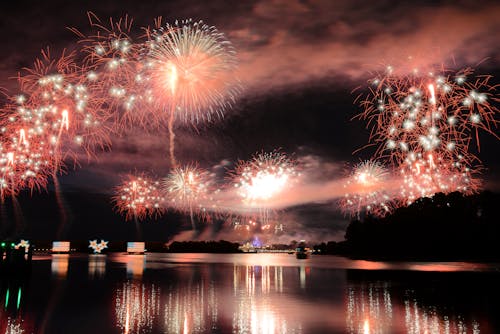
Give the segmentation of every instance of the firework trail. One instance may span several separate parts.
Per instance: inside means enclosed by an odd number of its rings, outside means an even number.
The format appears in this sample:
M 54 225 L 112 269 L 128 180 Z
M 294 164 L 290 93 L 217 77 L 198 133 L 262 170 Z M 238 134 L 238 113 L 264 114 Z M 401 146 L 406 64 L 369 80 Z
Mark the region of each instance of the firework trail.
M 16 196 L 14 194 L 11 198 L 12 203 L 13 207 L 14 217 L 16 225 L 16 229 L 14 233 L 17 234 L 21 232 L 23 232 L 25 226 L 23 213 L 22 208 Z
M 213 191 L 213 184 L 208 172 L 199 168 L 195 165 L 187 165 L 186 167 L 175 167 L 164 180 L 163 185 L 164 192 L 167 199 L 167 205 L 181 212 L 187 212 L 189 213 L 193 229 L 194 231 L 195 227 L 193 217 L 194 213 L 205 219 L 209 219 L 206 205 L 209 205 L 208 210 L 212 209 L 212 205 L 208 204 L 212 201 L 211 194 Z
M 168 118 L 168 126 L 170 137 L 170 158 L 173 166 L 176 166 L 174 150 L 175 135 L 173 129 L 173 124 L 176 119 L 196 124 L 202 121 L 211 121 L 214 116 L 222 117 L 223 111 L 232 105 L 239 91 L 239 84 L 235 77 L 236 61 L 235 51 L 222 33 L 219 33 L 215 27 L 206 25 L 202 21 L 194 22 L 190 20 L 177 21 L 172 25 L 167 23 L 163 28 L 160 17 L 155 24 L 156 28 L 147 31 L 148 40 L 146 44 L 142 61 L 144 65 L 144 72 L 155 107 L 165 111 Z

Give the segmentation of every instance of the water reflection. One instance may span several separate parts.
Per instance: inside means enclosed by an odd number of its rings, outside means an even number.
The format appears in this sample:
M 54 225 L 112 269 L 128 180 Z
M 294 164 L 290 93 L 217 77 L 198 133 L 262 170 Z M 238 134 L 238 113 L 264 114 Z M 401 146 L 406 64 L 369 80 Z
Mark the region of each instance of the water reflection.
M 386 282 L 383 286 L 376 284 L 363 285 L 358 287 L 354 286 L 349 287 L 347 291 L 347 310 L 346 321 L 348 333 L 366 333 L 381 334 L 389 332 L 392 326 L 393 310 L 391 295 Z
M 53 254 L 52 256 L 51 267 L 52 274 L 54 277 L 61 278 L 66 278 L 68 272 L 69 262 L 69 254 Z
M 170 261 L 171 255 L 71 255 L 71 272 L 68 276 L 70 255 L 60 254 L 34 261 L 30 280 L 13 277 L 8 279 L 0 277 L 0 333 L 89 333 L 95 328 L 104 333 L 346 333 L 470 334 L 499 332 L 496 327 L 494 309 L 499 306 L 500 290 L 497 283 L 500 274 L 495 272 L 442 272 L 443 268 L 431 263 L 439 272 L 396 270 L 353 270 L 322 265 L 323 256 L 299 261 L 292 256 L 270 255 L 261 258 L 250 255 L 206 255 L 212 261 L 202 262 L 205 255 L 187 255 L 183 261 Z M 348 267 L 364 266 L 375 267 L 372 263 L 352 261 Z M 64 280 L 54 280 L 50 277 L 64 277 Z M 82 324 L 82 315 L 87 320 Z
M 98 254 L 90 254 L 88 260 L 88 274 L 90 279 L 98 278 L 102 278 L 105 274 L 106 270 L 106 255 Z
M 18 279 L 8 279 L 2 282 L 0 292 L 0 296 L 2 297 L 3 305 L 3 310 L 8 311 L 16 312 L 20 309 L 23 298 L 24 283 L 24 279 Z
M 126 255 L 126 261 L 127 275 L 129 278 L 132 277 L 137 277 L 142 276 L 145 267 L 146 261 L 146 255 L 137 255 L 133 254 L 135 255 Z
M 349 287 L 347 293 L 347 305 L 346 324 L 348 333 L 381 334 L 392 332 L 398 332 L 412 334 L 462 334 L 471 333 L 476 334 L 481 333 L 479 323 L 475 318 L 467 319 L 462 314 L 450 314 L 447 310 L 439 308 L 437 305 L 423 306 L 415 296 L 412 290 L 405 290 L 402 300 L 391 297 L 391 288 L 388 282 L 357 285 Z
M 0 300 L 1 304 L 0 313 L 0 333 L 25 333 L 24 323 L 21 312 L 24 302 L 24 296 L 26 292 L 26 283 L 28 279 L 26 275 L 21 276 L 7 277 L 0 276 Z
M 283 292 L 283 267 L 265 266 L 233 266 L 233 289 L 235 294 L 239 294 L 239 291 L 244 290 L 248 295 L 263 294 L 269 294 L 271 291 L 277 293 Z
M 450 315 L 444 312 L 441 315 L 436 306 L 429 306 L 427 307 L 419 305 L 418 301 L 414 299 L 415 300 L 405 300 L 404 304 L 405 308 L 405 317 L 406 333 L 411 334 L 427 333 L 431 334 L 452 333 L 462 334 L 471 333 L 476 334 L 481 333 L 479 322 L 474 318 L 466 320 L 463 315 Z
M 215 284 L 209 278 L 213 272 L 210 267 L 206 270 L 199 271 L 194 269 L 184 271 L 182 276 L 178 278 L 184 281 L 185 278 L 185 284 L 180 285 L 169 286 L 168 292 L 163 299 L 165 303 L 164 320 L 164 331 L 170 333 L 201 333 L 210 332 L 211 328 L 216 328 L 219 315 L 219 311 L 218 307 L 220 303 L 217 292 L 219 292 Z M 199 280 L 193 281 L 193 276 L 199 276 Z
M 283 267 L 267 266 L 234 266 L 233 271 L 233 293 L 232 298 L 235 302 L 234 312 L 232 316 L 232 333 L 302 333 L 301 324 L 288 314 L 284 314 L 280 311 L 286 298 L 283 294 Z M 305 275 L 305 271 L 301 266 L 300 271 L 300 280 L 301 288 Z
M 8 334 L 21 334 L 25 333 L 25 331 L 22 327 L 23 323 L 21 319 L 16 319 L 8 318 L 5 324 L 6 326 L 3 332 L 3 333 Z
M 446 333 L 450 334 L 481 333 L 480 321 L 476 319 L 440 306 L 421 302 L 414 290 L 391 284 L 390 280 L 370 280 L 358 279 L 344 281 L 345 289 L 337 296 L 316 296 L 313 301 L 308 301 L 316 290 L 325 293 L 332 289 L 325 274 L 312 269 L 305 263 L 295 268 L 278 266 L 248 265 L 219 266 L 212 264 L 198 266 L 182 266 L 175 268 L 169 277 L 169 284 L 160 291 L 151 283 L 128 282 L 118 289 L 116 303 L 117 325 L 126 333 L 139 332 L 143 329 L 173 333 L 204 333 L 216 330 L 237 333 L 301 333 L 315 331 L 382 334 L 391 332 L 415 334 L 419 333 L 436 334 Z M 232 271 L 229 275 L 225 274 L 228 269 Z
M 154 319 L 158 316 L 160 308 L 160 292 L 159 288 L 152 284 L 147 285 L 141 282 L 127 281 L 120 286 L 116 291 L 115 298 L 115 306 L 116 324 L 125 334 L 132 333 L 136 333 L 151 332 L 153 327 Z

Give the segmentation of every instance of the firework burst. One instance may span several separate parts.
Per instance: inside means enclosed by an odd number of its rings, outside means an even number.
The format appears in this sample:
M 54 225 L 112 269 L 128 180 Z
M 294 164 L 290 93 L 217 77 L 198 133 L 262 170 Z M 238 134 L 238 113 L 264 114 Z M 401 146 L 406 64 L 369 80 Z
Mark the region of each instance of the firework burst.
M 186 122 L 197 123 L 204 121 L 210 121 L 215 115 L 222 116 L 223 111 L 233 103 L 239 91 L 238 81 L 235 77 L 235 71 L 237 63 L 235 52 L 230 43 L 215 27 L 206 25 L 202 21 L 194 22 L 190 20 L 176 21 L 174 25 L 168 24 L 161 28 L 161 20 L 157 20 L 158 28 L 148 32 L 147 50 L 144 59 L 149 79 L 152 85 L 152 93 L 157 104 L 165 110 L 173 113 L 175 118 Z
M 360 115 L 360 119 L 367 119 L 372 126 L 372 135 L 370 139 L 378 145 L 378 155 L 389 156 L 394 163 L 399 164 L 412 154 L 425 153 L 431 151 L 440 151 L 448 159 L 454 159 L 459 154 L 469 154 L 468 147 L 471 133 L 481 129 L 493 134 L 498 122 L 495 118 L 498 111 L 489 101 L 499 101 L 491 94 L 495 88 L 489 85 L 490 76 L 486 76 L 468 80 L 473 74 L 472 70 L 466 69 L 453 74 L 445 72 L 439 73 L 432 72 L 422 76 L 417 72 L 407 76 L 393 75 L 391 70 L 371 81 L 372 87 L 368 96 L 361 103 L 365 111 Z
M 147 217 L 156 217 L 162 214 L 164 210 L 161 204 L 164 200 L 163 196 L 160 190 L 160 181 L 155 181 L 144 176 L 138 176 L 128 175 L 120 186 L 117 187 L 113 199 L 117 213 L 118 212 L 125 215 L 126 220 L 135 219 L 143 219 Z
M 408 205 L 417 199 L 423 197 L 429 197 L 439 192 L 446 193 L 457 191 L 467 194 L 475 193 L 481 186 L 480 179 L 476 176 L 479 172 L 479 166 L 472 169 L 468 167 L 461 168 L 457 168 L 457 162 L 450 163 L 442 162 L 440 156 L 437 161 L 431 160 L 431 164 L 428 159 L 418 159 L 412 163 L 406 164 L 399 169 L 400 175 L 402 179 L 402 183 L 400 186 L 400 191 L 398 195 L 401 205 Z
M 215 27 L 206 25 L 202 21 L 196 22 L 189 20 L 176 21 L 174 25 L 161 26 L 161 17 L 156 22 L 156 29 L 148 30 L 148 40 L 143 61 L 144 65 L 144 74 L 149 84 L 148 92 L 155 102 L 155 108 L 163 110 L 165 116 L 168 120 L 168 127 L 170 135 L 170 157 L 172 165 L 176 165 L 174 150 L 174 139 L 173 124 L 175 119 L 196 124 L 202 121 L 211 120 L 215 115 L 222 116 L 223 111 L 234 103 L 235 98 L 239 91 L 239 85 L 235 77 L 236 59 L 235 52 L 231 45 Z
M 144 87 L 144 77 L 140 74 L 142 65 L 138 58 L 139 51 L 142 47 L 142 41 L 134 41 L 132 34 L 133 20 L 127 16 L 115 20 L 110 18 L 108 23 L 101 21 L 94 13 L 89 13 L 88 17 L 92 31 L 91 35 L 85 35 L 75 28 L 70 29 L 80 38 L 79 44 L 84 55 L 84 61 L 87 71 L 84 76 L 87 83 L 95 83 L 95 90 L 98 95 L 104 97 L 106 102 L 102 104 L 102 111 L 108 115 L 117 131 L 122 131 L 132 126 L 140 126 L 144 129 L 159 126 L 160 122 L 151 108 L 152 104 L 152 98 Z
M 497 137 L 495 130 L 498 124 L 498 109 L 490 101 L 499 102 L 494 95 L 495 86 L 489 84 L 490 76 L 474 77 L 472 69 L 467 69 L 456 72 L 441 71 L 422 74 L 415 70 L 412 74 L 406 75 L 395 74 L 393 68 L 388 67 L 386 72 L 371 80 L 371 88 L 369 94 L 360 100 L 364 110 L 358 117 L 367 120 L 372 129 L 370 141 L 378 147 L 376 157 L 387 160 L 398 170 L 403 180 L 399 194 L 401 203 L 406 204 L 421 196 L 431 196 L 437 192 L 450 192 L 454 191 L 469 192 L 477 191 L 480 183 L 474 176 L 479 170 L 479 159 L 469 151 L 472 136 L 476 138 L 475 143 L 480 147 L 478 131 L 483 130 Z
M 15 106 L 8 106 L 3 110 L 1 122 L 2 141 L 0 145 L 0 194 L 2 198 L 9 195 L 16 195 L 18 191 L 26 187 L 32 190 L 45 187 L 47 181 L 53 170 L 54 160 L 48 156 L 49 146 L 43 133 L 35 131 L 28 124 L 16 120 L 17 113 Z
M 365 161 L 360 163 L 355 167 L 353 172 L 344 185 L 346 193 L 340 203 L 342 210 L 352 216 L 357 213 L 359 219 L 359 213 L 363 210 L 369 213 L 379 215 L 383 215 L 389 212 L 392 204 L 387 191 L 380 190 L 381 188 L 388 179 L 389 173 L 383 165 L 375 161 Z
M 294 183 L 299 175 L 297 168 L 297 164 L 283 153 L 276 151 L 269 153 L 262 153 L 255 155 L 249 162 L 240 161 L 237 166 L 235 171 L 232 176 L 234 186 L 238 195 L 242 198 L 245 203 L 251 206 L 265 205 L 265 202 L 271 200 L 282 193 Z
M 52 57 L 48 49 L 43 51 L 41 57 L 36 60 L 31 68 L 25 68 L 18 78 L 23 93 L 11 98 L 11 104 L 7 105 L 0 119 L 2 136 L 2 144 L 0 150 L 0 170 L 2 197 L 6 194 L 16 194 L 18 190 L 26 187 L 31 189 L 44 187 L 49 177 L 55 177 L 62 166 L 65 159 L 70 155 L 76 163 L 77 152 L 82 148 L 89 154 L 96 144 L 103 146 L 107 141 L 108 135 L 102 119 L 95 111 L 95 105 L 100 100 L 90 95 L 87 88 L 80 80 L 83 69 L 77 66 L 74 61 L 74 55 L 63 52 L 60 57 Z
M 52 57 L 49 50 L 45 50 L 35 62 L 32 68 L 26 68 L 23 74 L 19 74 L 20 87 L 24 94 L 16 96 L 14 100 L 18 106 L 17 111 L 18 115 L 12 119 L 15 123 L 23 122 L 39 133 L 44 133 L 47 138 L 47 142 L 51 144 L 54 156 L 64 158 L 70 154 L 76 159 L 76 154 L 72 153 L 76 147 L 83 147 L 89 154 L 96 147 L 109 146 L 109 130 L 105 125 L 106 115 L 100 113 L 103 100 L 95 94 L 95 84 L 87 83 L 83 76 L 85 68 L 77 66 L 75 62 L 75 55 L 63 52 L 60 57 Z
M 164 192 L 169 206 L 181 212 L 188 212 L 191 216 L 195 214 L 205 219 L 209 218 L 208 212 L 214 211 L 215 207 L 212 196 L 213 190 L 213 183 L 208 172 L 193 165 L 186 165 L 188 166 L 174 168 L 166 178 L 163 183 Z

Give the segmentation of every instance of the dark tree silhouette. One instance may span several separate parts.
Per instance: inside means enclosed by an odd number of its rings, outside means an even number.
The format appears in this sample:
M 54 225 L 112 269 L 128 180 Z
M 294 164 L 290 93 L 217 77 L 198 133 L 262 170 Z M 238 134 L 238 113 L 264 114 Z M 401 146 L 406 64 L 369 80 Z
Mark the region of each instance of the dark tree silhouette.
M 458 192 L 454 192 L 446 195 L 441 193 L 437 194 L 431 198 L 423 198 L 419 199 L 407 207 L 398 208 L 392 214 L 382 218 L 366 216 L 363 221 L 357 220 L 352 221 L 346 229 L 345 240 L 329 247 L 324 253 L 349 255 L 355 257 L 378 258 L 448 259 L 480 259 L 489 260 L 500 259 L 500 219 L 498 219 L 498 210 L 500 203 L 500 195 L 485 191 L 476 195 L 465 196 Z

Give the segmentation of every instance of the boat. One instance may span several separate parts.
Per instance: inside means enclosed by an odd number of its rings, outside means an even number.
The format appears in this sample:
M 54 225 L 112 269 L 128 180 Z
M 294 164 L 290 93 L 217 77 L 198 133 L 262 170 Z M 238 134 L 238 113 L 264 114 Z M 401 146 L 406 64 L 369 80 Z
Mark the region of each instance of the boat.
M 296 258 L 299 259 L 307 259 L 309 256 L 309 250 L 306 246 L 306 244 L 304 240 L 301 240 L 298 246 L 295 251 Z

